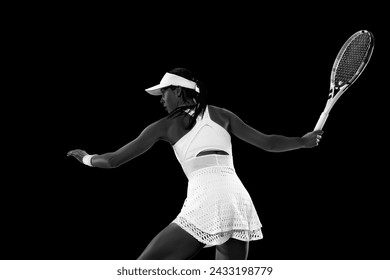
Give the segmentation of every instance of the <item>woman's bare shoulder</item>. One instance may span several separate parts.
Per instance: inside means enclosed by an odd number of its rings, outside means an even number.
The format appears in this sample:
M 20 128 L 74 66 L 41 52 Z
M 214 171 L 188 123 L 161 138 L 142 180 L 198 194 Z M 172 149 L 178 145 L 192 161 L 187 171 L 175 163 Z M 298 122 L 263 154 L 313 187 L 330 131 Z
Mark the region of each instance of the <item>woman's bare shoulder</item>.
M 235 114 L 233 112 L 225 108 L 216 106 L 214 105 L 208 105 L 209 109 L 210 112 L 211 110 L 211 114 L 214 114 L 220 116 L 220 117 L 230 119 L 230 116 Z
M 223 114 L 224 112 L 228 111 L 227 109 L 213 105 L 208 105 L 209 110 L 210 110 L 219 114 Z
M 219 124 L 227 130 L 230 124 L 230 117 L 232 113 L 232 112 L 224 108 L 212 105 L 208 105 L 210 116 L 211 119 Z

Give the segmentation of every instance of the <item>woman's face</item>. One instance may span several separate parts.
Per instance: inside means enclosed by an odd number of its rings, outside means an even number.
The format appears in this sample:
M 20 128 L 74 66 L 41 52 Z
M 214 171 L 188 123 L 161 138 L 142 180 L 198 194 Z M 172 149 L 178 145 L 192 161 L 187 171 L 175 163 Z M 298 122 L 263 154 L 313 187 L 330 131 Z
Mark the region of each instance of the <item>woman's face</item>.
M 170 113 L 177 107 L 180 102 L 180 98 L 178 93 L 179 91 L 179 87 L 172 90 L 170 87 L 161 89 L 162 94 L 161 101 L 160 101 L 169 114 Z

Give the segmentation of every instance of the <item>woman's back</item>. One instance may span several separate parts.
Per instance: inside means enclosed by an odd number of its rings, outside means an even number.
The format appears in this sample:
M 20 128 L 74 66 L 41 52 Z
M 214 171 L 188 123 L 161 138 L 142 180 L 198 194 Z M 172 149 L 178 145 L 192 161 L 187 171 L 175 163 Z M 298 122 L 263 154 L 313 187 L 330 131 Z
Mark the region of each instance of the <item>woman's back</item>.
M 185 133 L 182 137 L 177 140 L 173 146 L 176 156 L 180 163 L 183 163 L 198 156 L 204 152 L 216 151 L 228 155 L 232 153 L 231 144 L 231 136 L 223 126 L 226 126 L 226 122 L 222 122 L 223 119 L 217 109 L 213 107 L 215 115 L 220 123 L 218 123 L 211 118 L 208 105 L 206 107 L 203 115 L 198 116 L 195 124 L 192 129 Z M 195 111 L 188 111 L 187 113 L 191 115 Z
M 174 145 L 188 133 L 192 130 L 186 128 L 190 121 L 190 115 L 188 114 L 186 115 L 180 116 L 173 118 L 169 119 L 170 121 L 168 132 L 168 138 L 171 145 Z M 229 124 L 229 119 L 226 110 L 216 106 L 207 105 L 209 113 L 210 119 L 217 124 L 223 128 L 228 132 Z

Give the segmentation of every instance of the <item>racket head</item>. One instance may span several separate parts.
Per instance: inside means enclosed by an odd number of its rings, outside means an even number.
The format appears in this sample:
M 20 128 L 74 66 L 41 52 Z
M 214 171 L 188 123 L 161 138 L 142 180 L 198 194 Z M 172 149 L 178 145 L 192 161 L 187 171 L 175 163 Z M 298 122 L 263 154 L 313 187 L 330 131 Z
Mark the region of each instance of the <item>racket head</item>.
M 338 91 L 342 87 L 344 92 L 360 75 L 365 68 L 371 57 L 374 46 L 374 35 L 369 31 L 365 30 L 361 30 L 352 35 L 343 45 L 338 54 L 333 65 L 331 73 L 331 89 L 335 89 L 335 91 L 331 90 L 331 94 Z

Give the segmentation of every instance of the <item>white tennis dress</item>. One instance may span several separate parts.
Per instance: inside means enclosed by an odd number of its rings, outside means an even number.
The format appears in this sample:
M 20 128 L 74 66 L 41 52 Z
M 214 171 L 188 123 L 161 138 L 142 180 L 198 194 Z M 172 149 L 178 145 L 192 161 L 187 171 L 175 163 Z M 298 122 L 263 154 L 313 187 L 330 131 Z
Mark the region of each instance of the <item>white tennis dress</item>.
M 233 164 L 231 138 L 229 133 L 217 123 L 211 120 L 207 105 L 203 118 L 199 115 L 195 125 L 191 130 L 175 143 L 173 147 L 177 158 L 181 165 L 188 179 L 187 197 L 179 215 L 172 221 L 208 247 L 222 244 L 230 238 L 246 241 L 262 239 L 261 223 L 249 194 L 236 174 Z M 199 152 L 208 150 L 221 150 L 226 152 L 230 155 L 220 155 L 214 154 L 196 157 Z

